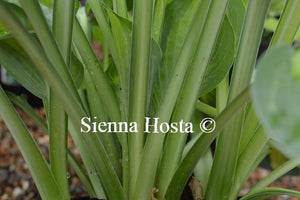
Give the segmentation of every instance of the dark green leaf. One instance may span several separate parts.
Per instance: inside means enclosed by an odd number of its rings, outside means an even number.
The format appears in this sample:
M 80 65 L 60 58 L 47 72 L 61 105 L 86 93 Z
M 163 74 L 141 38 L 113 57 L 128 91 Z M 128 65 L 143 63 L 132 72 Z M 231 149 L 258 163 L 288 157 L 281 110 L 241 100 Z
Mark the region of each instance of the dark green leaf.
M 227 74 L 232 65 L 234 57 L 235 45 L 235 41 L 233 29 L 229 21 L 227 15 L 224 19 L 218 38 L 215 46 L 213 52 L 212 57 L 209 64 L 207 69 L 205 75 L 200 91 L 200 95 L 206 94 L 216 87 L 224 78 Z
M 47 98 L 47 87 L 43 79 L 40 74 L 33 66 L 33 64 L 29 58 L 17 42 L 12 38 L 6 38 L 0 40 L 0 62 L 6 69 L 14 78 L 16 80 L 23 86 L 35 95 L 40 98 Z
M 199 5 L 199 1 L 193 0 L 194 1 L 186 0 L 176 0 L 169 4 L 166 9 L 165 14 L 165 20 L 162 34 L 161 43 L 161 47 L 163 56 L 161 65 L 158 69 L 158 74 L 154 86 L 154 90 L 152 102 L 154 111 L 160 103 L 161 99 L 163 96 L 172 71 L 175 65 L 179 55 L 183 46 L 195 13 Z
M 242 0 L 230 0 L 229 4 L 227 8 L 227 12 L 226 13 L 231 24 L 233 28 L 236 40 L 236 45 L 238 43 L 243 24 L 246 11 L 246 9 L 244 3 L 243 4 Z

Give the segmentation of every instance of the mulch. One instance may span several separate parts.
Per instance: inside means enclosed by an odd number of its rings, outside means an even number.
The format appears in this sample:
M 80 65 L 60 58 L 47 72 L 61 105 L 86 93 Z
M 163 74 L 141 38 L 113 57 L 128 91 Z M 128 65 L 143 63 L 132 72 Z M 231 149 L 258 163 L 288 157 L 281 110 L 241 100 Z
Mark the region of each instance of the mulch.
M 2 119 L 0 117 L 0 200 L 37 200 L 41 199 L 35 185 L 29 172 L 28 167 L 24 161 L 12 137 Z M 47 160 L 49 160 L 49 152 L 48 148 L 49 140 L 48 135 L 29 118 L 25 113 L 20 110 L 18 111 L 40 148 L 42 153 L 44 154 Z M 291 189 L 300 191 L 300 176 L 295 176 L 287 175 L 271 184 L 270 186 Z M 246 194 L 256 183 L 267 175 L 270 171 L 259 166 L 250 176 L 240 193 L 240 195 Z M 69 179 L 71 196 L 74 197 L 86 196 L 88 194 L 73 170 L 69 169 L 70 176 Z M 272 200 L 296 200 L 300 198 L 292 198 L 287 196 L 273 197 Z M 69 139 L 69 148 L 77 155 L 74 145 L 71 139 Z M 38 109 L 37 111 L 43 118 L 45 116 L 43 109 Z

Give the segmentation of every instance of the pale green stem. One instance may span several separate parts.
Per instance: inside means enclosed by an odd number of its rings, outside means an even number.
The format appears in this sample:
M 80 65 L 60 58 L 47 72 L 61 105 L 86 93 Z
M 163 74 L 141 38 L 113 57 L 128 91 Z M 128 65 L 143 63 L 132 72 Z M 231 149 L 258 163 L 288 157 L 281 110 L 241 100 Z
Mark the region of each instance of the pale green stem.
M 249 84 L 252 76 L 252 72 L 254 68 L 257 54 L 263 30 L 264 21 L 270 4 L 270 0 L 251 0 L 249 3 L 240 41 L 239 44 L 236 62 L 235 64 L 230 87 L 228 99 L 228 104 L 241 93 Z M 243 111 L 239 111 L 239 112 L 224 130 L 218 139 L 217 144 L 213 166 L 211 173 L 206 196 L 207 200 L 228 200 L 234 183 L 234 178 L 238 157 L 244 113 Z
M 60 185 L 63 190 L 65 197 L 69 199 L 70 198 L 69 187 L 67 177 L 68 172 L 67 161 L 67 151 L 68 133 L 67 116 L 64 111 L 64 108 L 61 103 L 50 88 L 49 99 L 49 114 L 48 118 L 49 132 L 49 141 L 50 161 L 51 169 L 57 181 Z M 71 47 L 72 37 L 73 21 L 75 9 L 75 4 L 74 0 L 65 1 L 61 0 L 54 0 L 53 23 L 53 36 L 55 37 L 57 44 L 65 63 L 69 68 L 71 56 Z
M 170 120 L 173 109 L 176 103 L 176 100 L 180 90 L 186 72 L 195 52 L 197 48 L 197 45 L 201 35 L 202 28 L 204 24 L 210 3 L 210 1 L 205 1 L 198 7 L 199 11 L 195 17 L 192 24 L 188 34 L 173 71 L 168 84 L 166 88 L 166 92 L 158 110 L 156 116 L 160 118 L 159 123 L 163 122 L 167 122 Z M 133 200 L 148 200 L 152 191 L 155 179 L 155 176 L 160 156 L 162 151 L 165 134 L 150 134 L 147 138 L 144 149 L 138 172 L 137 181 L 135 185 L 134 194 Z M 207 12 L 200 12 L 202 9 Z
M 212 142 L 217 136 L 218 134 L 225 126 L 237 113 L 241 109 L 250 101 L 250 90 L 251 89 L 247 88 L 230 104 L 217 116 L 215 120 L 216 124 L 215 130 L 211 133 L 204 133 L 192 139 L 191 143 L 187 152 L 180 164 L 177 168 L 175 173 L 168 187 L 166 195 L 166 200 L 170 200 L 179 199 L 182 192 L 197 163 L 202 156 L 207 152 L 207 150 Z
M 204 103 L 199 100 L 196 103 L 195 107 L 198 111 L 202 112 L 207 115 L 211 117 L 215 117 L 217 114 L 217 109 L 212 106 L 209 105 Z
M 144 119 L 146 115 L 148 79 L 148 74 L 150 62 L 151 34 L 152 20 L 153 0 L 146 0 L 142 1 L 136 0 L 134 3 L 133 26 L 132 41 L 131 79 L 130 85 L 129 118 L 128 117 L 129 122 L 136 122 L 139 129 L 137 133 L 130 134 L 128 138 L 129 155 L 130 187 L 129 197 L 132 197 L 133 192 L 139 166 L 139 161 L 140 163 L 144 142 Z
M 226 8 L 229 1 L 212 1 L 207 17 L 204 28 L 202 32 L 198 46 L 190 67 L 187 71 L 182 89 L 174 108 L 171 121 L 176 122 L 183 120 L 186 122 L 190 121 L 195 108 L 195 104 L 197 100 L 201 86 L 205 76 L 213 50 L 224 17 Z M 165 144 L 164 154 L 163 154 L 158 178 L 159 198 L 163 198 L 166 190 L 176 170 L 181 159 L 183 150 L 186 142 L 187 134 L 177 133 L 170 133 L 167 137 Z
M 257 159 L 263 151 L 269 139 L 269 135 L 265 133 L 262 127 L 261 126 L 255 134 L 254 134 L 249 143 L 241 153 L 238 159 L 236 172 L 235 175 L 233 187 L 231 193 L 231 198 L 229 198 L 233 200 L 237 197 L 240 190 L 251 173 L 253 169 L 253 164 Z

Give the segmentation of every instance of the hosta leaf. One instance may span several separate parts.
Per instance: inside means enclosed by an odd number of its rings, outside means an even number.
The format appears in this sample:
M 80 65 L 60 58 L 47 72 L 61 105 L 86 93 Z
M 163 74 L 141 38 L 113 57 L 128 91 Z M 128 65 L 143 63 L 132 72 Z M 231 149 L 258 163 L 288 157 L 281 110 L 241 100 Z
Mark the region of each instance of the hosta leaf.
M 199 4 L 199 1 L 193 0 L 194 1 L 186 0 L 175 0 L 171 4 L 167 6 L 165 16 L 165 23 L 163 29 L 162 40 L 161 47 L 164 54 L 162 70 L 165 72 L 160 75 L 167 76 L 174 65 L 177 59 L 184 42 L 195 13 Z
M 33 67 L 33 64 L 27 55 L 20 46 L 15 40 L 14 38 L 8 38 L 10 37 L 4 39 L 0 39 L 0 62 L 6 69 L 20 84 L 31 92 L 35 95 L 40 98 L 47 98 L 47 87 L 42 77 L 38 71 Z
M 201 86 L 200 92 L 200 96 L 205 94 L 209 92 L 217 86 L 224 78 L 227 74 L 232 65 L 234 57 L 235 45 L 235 39 L 233 29 L 231 25 L 227 16 L 224 19 L 218 38 L 215 46 L 213 52 L 208 68 L 207 68 L 203 82 Z
M 299 105 L 300 99 L 300 52 L 295 51 L 292 47 L 286 46 L 279 46 L 272 49 L 265 55 L 259 63 L 255 81 L 252 89 L 252 93 L 254 105 L 259 118 L 262 120 L 264 127 L 274 141 L 278 150 L 286 156 L 288 157 L 292 157 L 300 152 L 300 109 Z
M 244 17 L 246 12 L 246 9 L 244 3 L 241 1 L 243 0 L 230 0 L 230 1 L 227 8 L 226 15 L 228 16 L 229 20 L 231 23 L 235 34 L 236 40 L 236 46 L 239 39 L 238 39 L 240 35 L 242 27 L 244 21 Z
M 177 59 L 184 42 L 197 7 L 198 7 L 199 1 L 174 1 L 168 5 L 166 9 L 166 21 L 164 26 L 161 45 L 163 53 L 163 57 L 162 66 L 159 70 L 159 76 L 157 85 L 160 87 L 155 93 L 155 97 L 158 102 L 163 92 L 164 85 L 168 82 L 169 74 Z M 227 74 L 231 66 L 233 61 L 236 42 L 235 39 L 235 34 L 227 14 L 220 30 L 220 33 L 213 52 L 211 60 L 206 72 L 200 91 L 200 95 L 204 95 L 216 87 L 216 86 Z M 241 16 L 243 12 L 236 14 L 232 11 L 228 11 L 228 13 L 232 13 L 231 17 Z M 240 29 L 241 21 L 237 20 L 235 24 L 236 29 Z
M 165 19 L 164 26 L 162 32 L 161 42 L 162 58 L 162 63 L 158 70 L 158 74 L 156 78 L 156 82 L 154 85 L 154 91 L 152 99 L 152 110 L 156 110 L 157 106 L 159 104 L 164 93 L 169 79 L 170 73 L 174 67 L 180 53 L 185 40 L 187 35 L 195 13 L 199 3 L 199 1 L 193 0 L 175 0 L 167 6 L 165 13 Z

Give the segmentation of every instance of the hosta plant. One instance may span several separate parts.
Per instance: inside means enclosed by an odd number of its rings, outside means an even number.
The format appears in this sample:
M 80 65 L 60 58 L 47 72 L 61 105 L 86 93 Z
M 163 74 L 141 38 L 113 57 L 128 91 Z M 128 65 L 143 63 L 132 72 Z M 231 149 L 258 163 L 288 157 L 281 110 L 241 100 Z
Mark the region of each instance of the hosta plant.
M 47 118 L 46 122 L 41 119 L 24 99 L 0 89 L 0 113 L 13 136 L 29 168 L 42 199 L 71 199 L 67 178 L 69 165 L 75 170 L 91 198 L 115 200 L 179 200 L 183 191 L 190 184 L 194 199 L 217 200 L 232 200 L 237 198 L 242 187 L 251 173 L 269 153 L 274 148 L 289 159 L 273 171 L 241 199 L 265 199 L 272 196 L 285 195 L 300 197 L 300 192 L 284 189 L 266 187 L 272 182 L 300 164 L 300 106 L 300 53 L 294 40 L 300 23 L 300 0 L 287 0 L 280 3 L 278 16 L 271 15 L 270 6 L 279 2 L 273 0 L 87 0 L 85 6 L 74 0 L 0 0 L 0 62 L 21 85 L 43 101 Z M 24 110 L 49 134 L 50 162 L 47 161 L 14 108 L 12 102 Z M 266 21 L 271 16 L 276 20 L 274 32 L 266 53 L 257 61 L 258 53 Z M 72 137 L 83 163 L 69 150 L 67 142 L 68 134 Z M 102 50 L 101 55 L 94 52 L 92 47 L 94 43 L 101 44 Z M 126 128 L 113 128 L 120 123 Z M 208 116 L 211 121 L 201 124 Z M 156 129 L 155 124 L 161 128 Z

